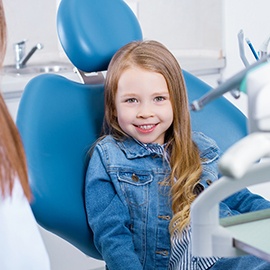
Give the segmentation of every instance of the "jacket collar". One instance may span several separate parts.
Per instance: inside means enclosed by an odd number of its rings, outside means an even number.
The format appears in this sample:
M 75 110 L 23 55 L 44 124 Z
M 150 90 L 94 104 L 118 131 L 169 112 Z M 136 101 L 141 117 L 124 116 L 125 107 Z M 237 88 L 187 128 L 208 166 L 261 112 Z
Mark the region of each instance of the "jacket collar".
M 121 150 L 126 154 L 127 158 L 131 159 L 141 157 L 153 155 L 158 155 L 162 156 L 161 152 L 163 152 L 164 151 L 160 151 L 163 146 L 160 145 L 155 143 L 145 144 L 144 144 L 137 140 L 131 137 L 128 137 L 122 141 L 117 141 L 117 143 Z

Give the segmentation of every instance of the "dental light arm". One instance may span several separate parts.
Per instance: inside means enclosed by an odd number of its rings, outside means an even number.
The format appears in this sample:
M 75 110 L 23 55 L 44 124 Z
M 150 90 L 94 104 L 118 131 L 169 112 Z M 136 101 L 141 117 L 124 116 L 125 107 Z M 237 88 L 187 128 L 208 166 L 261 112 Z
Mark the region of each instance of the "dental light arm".
M 230 79 L 220 85 L 214 89 L 213 89 L 199 99 L 192 102 L 190 106 L 191 110 L 195 111 L 199 111 L 200 110 L 206 105 L 215 99 L 230 91 L 234 89 L 238 89 L 241 85 L 242 82 L 245 77 L 251 70 L 265 62 L 269 59 L 270 55 L 267 55 L 267 56 L 254 63 L 230 78 Z
M 249 135 L 235 144 L 224 153 L 219 163 L 219 167 L 222 174 L 234 178 L 241 178 L 252 164 L 260 159 L 270 155 L 270 108 L 269 104 L 270 98 L 270 64 L 267 63 L 250 72 L 247 77 L 245 82 L 247 95 L 248 95 L 248 123 Z
M 233 179 L 237 179 L 243 177 L 252 164 L 264 157 L 270 154 L 270 134 L 264 134 L 259 132 L 257 133 L 253 133 L 239 141 L 228 150 L 225 153 L 222 157 L 219 163 L 219 168 L 222 174 L 232 178 Z M 255 184 L 257 183 L 257 179 L 255 177 Z

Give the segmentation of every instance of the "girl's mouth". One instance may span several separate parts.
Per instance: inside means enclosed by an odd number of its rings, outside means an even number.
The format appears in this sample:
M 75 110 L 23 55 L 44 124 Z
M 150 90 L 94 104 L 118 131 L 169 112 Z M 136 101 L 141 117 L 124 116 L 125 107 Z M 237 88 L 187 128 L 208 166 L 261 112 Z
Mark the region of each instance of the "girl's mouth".
M 147 124 L 145 125 L 138 125 L 137 124 L 136 129 L 143 133 L 148 133 L 153 131 L 157 125 L 158 124 Z

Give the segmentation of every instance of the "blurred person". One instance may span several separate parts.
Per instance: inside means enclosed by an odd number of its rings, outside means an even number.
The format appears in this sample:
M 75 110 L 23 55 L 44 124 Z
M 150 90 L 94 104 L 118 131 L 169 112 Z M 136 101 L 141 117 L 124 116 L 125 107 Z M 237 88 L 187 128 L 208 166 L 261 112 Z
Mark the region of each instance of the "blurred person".
M 49 270 L 50 266 L 49 259 L 35 219 L 31 210 L 29 203 L 31 199 L 31 192 L 28 180 L 26 160 L 22 143 L 18 131 L 12 118 L 9 113 L 1 92 L 0 94 L 0 240 L 0 269 L 5 270 L 15 270 L 19 269 L 36 270 Z M 6 34 L 7 30 L 4 10 L 2 0 L 0 0 L 0 68 L 2 66 L 6 50 Z

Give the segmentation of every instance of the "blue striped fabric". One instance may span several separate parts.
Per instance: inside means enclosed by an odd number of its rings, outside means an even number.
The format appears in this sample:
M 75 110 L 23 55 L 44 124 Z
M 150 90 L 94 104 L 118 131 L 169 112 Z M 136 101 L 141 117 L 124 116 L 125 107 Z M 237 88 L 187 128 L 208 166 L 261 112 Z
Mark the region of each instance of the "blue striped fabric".
M 150 144 L 143 144 L 145 148 L 147 148 L 148 151 L 152 153 L 155 153 L 160 155 L 164 155 L 165 151 L 164 153 L 164 149 L 166 145 L 166 144 L 161 145 L 153 143 L 148 143 Z
M 172 237 L 171 257 L 170 259 L 169 270 L 205 270 L 210 268 L 219 258 L 217 257 L 203 258 L 193 257 L 191 253 L 191 230 L 189 225 L 188 229 L 184 230 L 181 237 L 179 233 L 175 232 Z

